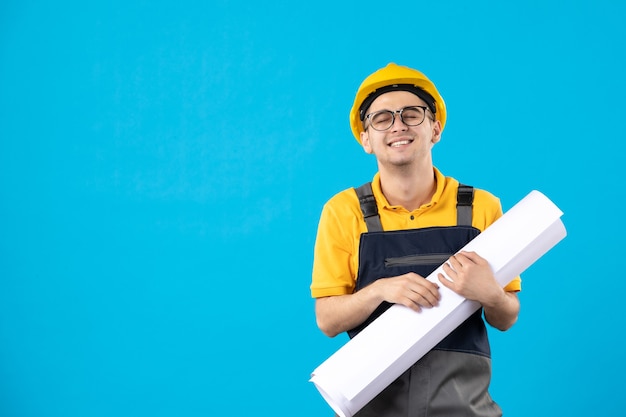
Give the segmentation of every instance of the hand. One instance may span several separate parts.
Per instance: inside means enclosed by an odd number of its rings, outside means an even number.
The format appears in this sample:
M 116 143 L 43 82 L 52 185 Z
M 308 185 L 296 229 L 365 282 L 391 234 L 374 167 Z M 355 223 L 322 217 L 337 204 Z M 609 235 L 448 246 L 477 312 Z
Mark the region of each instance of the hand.
M 429 281 L 415 273 L 408 273 L 400 276 L 378 279 L 355 293 L 336 296 L 323 297 L 316 299 L 316 319 L 319 327 L 326 335 L 333 337 L 340 333 L 350 330 L 363 323 L 383 301 L 396 304 L 400 304 L 419 312 L 423 308 L 428 308 L 438 305 L 440 297 L 438 284 Z
M 496 280 L 490 266 L 486 260 L 474 252 L 461 252 L 452 256 L 443 266 L 443 270 L 451 280 L 447 279 L 442 273 L 438 274 L 439 280 L 443 285 L 462 296 L 471 300 L 477 301 L 484 305 L 492 304 L 502 299 L 503 294 L 503 290 Z
M 376 289 L 383 301 L 403 305 L 419 312 L 423 308 L 430 308 L 438 305 L 440 297 L 439 286 L 432 282 L 415 273 L 411 272 L 406 274 L 395 277 L 379 279 L 372 284 Z

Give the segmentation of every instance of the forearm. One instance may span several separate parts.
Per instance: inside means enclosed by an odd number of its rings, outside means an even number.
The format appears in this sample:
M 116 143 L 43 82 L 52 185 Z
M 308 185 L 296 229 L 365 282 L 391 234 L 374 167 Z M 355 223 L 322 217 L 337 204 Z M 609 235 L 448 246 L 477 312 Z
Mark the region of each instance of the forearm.
M 333 337 L 354 328 L 362 323 L 373 313 L 376 308 L 382 301 L 371 287 L 369 286 L 353 294 L 327 297 L 317 299 L 315 304 L 317 325 L 326 336 Z
M 487 304 L 483 304 L 485 318 L 490 325 L 502 331 L 508 330 L 517 320 L 520 308 L 520 303 L 516 292 L 508 292 L 503 290 L 501 296 Z

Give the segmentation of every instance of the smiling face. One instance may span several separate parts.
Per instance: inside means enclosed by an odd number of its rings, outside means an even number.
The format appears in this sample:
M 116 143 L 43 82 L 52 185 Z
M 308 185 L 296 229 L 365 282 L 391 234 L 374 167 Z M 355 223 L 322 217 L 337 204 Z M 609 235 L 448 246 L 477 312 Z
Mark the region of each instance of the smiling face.
M 439 141 L 441 136 L 441 125 L 439 121 L 434 121 L 432 113 L 427 110 L 425 120 L 419 126 L 408 126 L 402 122 L 399 114 L 395 114 L 395 120 L 392 126 L 384 131 L 377 131 L 371 126 L 369 120 L 365 119 L 365 131 L 361 133 L 362 144 L 365 151 L 376 156 L 380 169 L 399 167 L 406 167 L 416 164 L 425 164 L 432 167 L 432 156 L 431 152 L 433 145 Z M 425 102 L 412 93 L 405 91 L 394 91 L 381 95 L 374 100 L 367 111 L 368 114 L 383 110 L 397 111 L 406 107 L 415 106 L 426 106 Z

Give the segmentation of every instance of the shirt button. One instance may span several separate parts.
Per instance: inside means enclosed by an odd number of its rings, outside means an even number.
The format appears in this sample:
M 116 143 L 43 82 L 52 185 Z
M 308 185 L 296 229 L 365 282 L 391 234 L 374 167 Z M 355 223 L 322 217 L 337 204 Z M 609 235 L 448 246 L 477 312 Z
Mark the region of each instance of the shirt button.
M 411 215 L 410 218 L 410 220 L 414 220 L 415 219 L 414 215 Z

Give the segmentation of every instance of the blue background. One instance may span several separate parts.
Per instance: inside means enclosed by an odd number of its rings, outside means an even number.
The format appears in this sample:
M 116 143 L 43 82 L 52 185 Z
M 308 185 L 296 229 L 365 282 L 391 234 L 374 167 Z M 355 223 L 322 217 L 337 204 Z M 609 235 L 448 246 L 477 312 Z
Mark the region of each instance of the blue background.
M 84 2 L 3 1 L 0 7 L 0 415 L 15 417 L 333 415 L 308 378 L 311 371 L 345 342 L 344 336 L 328 340 L 316 327 L 309 289 L 313 245 L 321 207 L 335 192 L 368 181 L 376 171 L 375 160 L 360 149 L 349 130 L 348 113 L 357 87 L 367 75 L 391 61 L 421 69 L 436 83 L 448 105 L 448 124 L 434 152 L 435 164 L 446 174 L 499 195 L 505 211 L 533 189 L 541 190 L 563 210 L 569 236 L 525 272 L 520 322 L 507 333 L 491 332 L 494 357 L 493 395 L 508 416 L 623 415 L 624 342 L 619 334 L 625 329 L 623 262 L 623 183 L 625 6 L 622 1 L 464 1 L 391 3 L 377 1 L 259 2 L 112 1 Z

